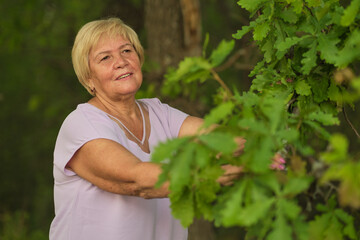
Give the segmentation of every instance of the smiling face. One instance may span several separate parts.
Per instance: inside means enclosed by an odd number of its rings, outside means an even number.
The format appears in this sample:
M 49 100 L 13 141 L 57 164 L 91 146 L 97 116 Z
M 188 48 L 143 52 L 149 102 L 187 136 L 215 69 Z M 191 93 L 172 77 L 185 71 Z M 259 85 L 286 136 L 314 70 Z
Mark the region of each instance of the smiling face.
M 102 98 L 107 100 L 114 101 L 118 100 L 126 96 L 134 96 L 137 91 L 140 87 L 142 83 L 142 76 L 140 59 L 132 44 L 125 38 L 119 35 L 112 37 L 105 35 L 103 35 L 95 46 L 91 50 L 89 56 L 89 64 L 91 72 L 91 76 L 89 80 L 89 85 L 91 89 L 95 88 L 96 93 L 96 97 Z

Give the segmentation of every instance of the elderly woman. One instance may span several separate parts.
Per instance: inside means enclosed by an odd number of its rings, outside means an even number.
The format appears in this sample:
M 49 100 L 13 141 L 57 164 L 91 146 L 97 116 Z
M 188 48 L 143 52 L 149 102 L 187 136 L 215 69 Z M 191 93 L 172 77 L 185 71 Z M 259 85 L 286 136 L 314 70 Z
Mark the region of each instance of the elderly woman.
M 57 138 L 54 154 L 54 174 L 55 182 L 54 189 L 55 211 L 56 215 L 51 225 L 50 240 L 179 240 L 187 239 L 187 229 L 183 228 L 176 219 L 172 218 L 168 198 L 168 184 L 164 184 L 161 188 L 154 188 L 162 168 L 157 164 L 149 162 L 152 150 L 159 142 L 196 133 L 203 121 L 199 118 L 193 117 L 162 103 L 157 99 L 146 99 L 136 100 L 135 95 L 143 82 L 141 68 L 144 60 L 143 49 L 135 32 L 118 18 L 90 22 L 81 28 L 76 37 L 72 52 L 72 60 L 77 77 L 81 83 L 93 97 L 86 103 L 81 104 L 65 119 Z M 230 175 L 241 173 L 241 168 L 227 166 L 225 175 L 218 181 L 226 185 L 231 179 Z

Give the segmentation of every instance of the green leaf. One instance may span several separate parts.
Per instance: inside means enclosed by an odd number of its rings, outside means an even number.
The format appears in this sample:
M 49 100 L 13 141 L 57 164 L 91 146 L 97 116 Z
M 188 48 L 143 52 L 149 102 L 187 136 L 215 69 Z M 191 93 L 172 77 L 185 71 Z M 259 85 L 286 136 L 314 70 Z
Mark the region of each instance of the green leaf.
M 270 233 L 266 240 L 288 240 L 292 239 L 292 230 L 285 218 L 282 214 L 277 214 L 277 216 L 275 220 L 273 225 L 273 229 Z
M 339 51 L 339 54 L 337 59 L 336 66 L 342 68 L 347 67 L 349 64 L 358 59 L 360 59 L 360 51 L 358 50 L 360 46 L 360 30 L 358 29 L 357 29 L 352 32 L 351 33 L 346 40 L 345 43 L 344 47 Z
M 348 150 L 349 146 L 349 144 L 348 140 L 344 135 L 340 134 L 333 134 L 330 140 L 330 143 L 333 149 L 335 149 L 332 151 L 336 151 L 342 157 L 340 158 L 345 158 L 347 155 Z
M 204 121 L 204 123 L 202 127 L 206 128 L 214 124 L 216 124 L 227 117 L 227 116 L 231 114 L 235 106 L 236 105 L 232 102 L 228 101 L 228 102 L 223 103 L 212 109 L 209 114 L 205 116 Z
M 212 68 L 212 65 L 205 59 L 201 57 L 188 57 L 179 63 L 179 67 L 176 71 L 172 71 L 166 75 L 168 84 L 176 82 L 179 82 L 180 80 L 184 81 L 185 78 L 189 78 L 190 80 L 194 80 L 198 78 L 191 78 L 191 75 L 199 72 L 200 71 L 208 70 Z M 186 81 L 189 82 L 191 81 Z
M 277 205 L 282 209 L 282 211 L 289 219 L 294 220 L 299 217 L 299 215 L 301 211 L 301 207 L 294 202 L 293 200 L 289 200 L 282 198 L 280 198 Z
M 263 22 L 261 23 L 256 25 L 254 29 L 253 36 L 254 40 L 256 41 L 260 41 L 264 39 L 267 35 L 270 30 L 270 26 L 268 22 Z
M 277 133 L 277 136 L 282 139 L 284 139 L 288 142 L 292 142 L 297 140 L 299 138 L 299 134 L 298 130 L 289 128 L 281 130 L 280 129 Z
M 263 174 L 258 177 L 258 180 L 267 187 L 271 189 L 275 194 L 275 195 L 279 195 L 280 193 L 280 184 L 275 174 L 272 173 L 274 172 L 271 172 L 267 174 Z
M 306 2 L 310 8 L 313 7 L 319 7 L 321 5 L 322 1 L 320 0 L 306 0 Z
M 324 239 L 329 240 L 337 240 L 342 239 L 342 231 L 341 233 L 342 226 L 340 222 L 336 218 L 332 217 L 334 218 L 331 218 L 330 224 L 328 228 L 324 231 Z
M 258 222 L 265 216 L 266 216 L 269 210 L 275 201 L 275 198 L 269 198 L 261 201 L 257 201 L 249 205 L 244 208 L 238 213 L 237 218 L 238 223 L 242 226 L 250 226 Z
M 247 157 L 249 162 L 249 166 L 252 171 L 257 172 L 263 172 L 268 171 L 269 167 L 271 163 L 271 160 L 274 155 L 274 150 L 275 144 L 273 138 L 270 136 L 263 136 L 256 139 L 258 141 L 251 142 L 251 144 L 256 144 L 257 148 L 251 152 L 246 152 L 247 148 L 250 144 L 250 139 L 247 142 L 245 146 L 245 153 L 244 158 Z
M 292 47 L 294 45 L 298 43 L 305 38 L 301 37 L 289 37 L 287 38 L 283 41 L 278 43 L 275 47 L 280 51 L 285 51 Z
M 237 99 L 240 105 L 241 104 L 242 104 L 247 107 L 251 107 L 257 105 L 259 102 L 261 98 L 257 94 L 247 91 L 249 92 L 245 92 Z
M 305 73 L 305 75 L 309 74 L 312 69 L 316 66 L 317 60 L 317 48 L 316 50 L 317 44 L 315 40 L 310 46 L 310 49 L 306 52 L 303 54 L 303 58 L 301 61 L 301 62 L 303 65 L 301 69 L 304 75 Z
M 336 84 L 332 82 L 329 87 L 328 90 L 328 95 L 330 100 L 335 101 L 340 101 L 342 100 L 342 96 L 339 88 Z
M 203 46 L 202 53 L 202 57 L 205 58 L 206 58 L 206 52 L 209 42 L 209 33 L 206 33 Z
M 221 64 L 229 54 L 230 54 L 234 47 L 235 43 L 234 39 L 230 41 L 222 40 L 216 49 L 211 53 L 210 60 L 212 67 L 215 67 Z
M 291 2 L 292 7 L 293 5 L 294 11 L 295 13 L 300 14 L 302 12 L 303 6 L 303 1 L 301 0 L 293 0 L 289 1 L 287 0 L 287 2 Z
M 244 118 L 240 120 L 239 119 L 238 125 L 242 128 L 246 129 L 250 129 L 251 131 L 265 135 L 269 134 L 268 133 L 267 127 L 263 121 L 256 121 L 255 119 L 251 118 Z
M 328 126 L 333 125 L 338 125 L 340 122 L 338 118 L 339 117 L 334 116 L 330 113 L 320 112 L 322 111 L 316 111 L 318 112 L 313 112 L 308 115 L 308 119 L 317 121 L 323 124 Z
M 295 219 L 293 225 L 294 223 L 294 228 L 293 228 L 295 233 L 293 234 L 298 237 L 296 238 L 299 240 L 309 240 L 309 231 L 308 222 L 305 221 L 303 216 L 301 214 L 299 217 Z
M 322 125 L 317 122 L 315 122 L 312 120 L 305 120 L 304 123 L 305 124 L 311 127 L 312 129 L 313 130 L 321 134 L 325 139 L 329 139 L 331 135 L 330 134 Z
M 194 152 L 197 146 L 195 143 L 190 142 L 188 143 L 187 143 L 182 152 L 180 152 L 176 159 L 176 161 L 172 161 L 172 167 L 170 171 L 170 187 L 169 187 L 171 191 L 176 192 L 180 191 L 190 183 L 191 179 L 191 168 L 192 170 L 191 163 L 193 162 Z
M 195 153 L 196 157 L 195 157 L 197 165 L 201 168 L 202 168 L 206 167 L 210 160 L 210 154 L 208 150 L 208 149 L 201 145 L 198 145 L 195 150 L 196 151 Z
M 305 80 L 301 80 L 297 82 L 295 88 L 296 92 L 300 95 L 307 96 L 311 95 L 311 87 L 308 83 L 307 84 Z
M 297 14 L 294 12 L 292 8 L 285 8 L 287 9 L 283 9 L 279 14 L 280 17 L 285 21 L 289 23 L 292 23 L 293 24 L 297 22 L 299 18 Z
M 239 0 L 238 2 L 238 6 L 239 5 L 243 8 L 250 12 L 252 12 L 258 9 L 260 5 L 261 4 L 267 1 L 268 0 Z
M 269 76 L 266 74 L 259 74 L 257 75 L 256 75 L 255 79 L 253 79 L 251 87 L 251 90 L 263 91 L 263 88 L 268 84 L 273 82 L 273 77 Z
M 335 180 L 340 181 L 340 186 L 338 190 L 339 196 L 340 201 L 339 201 L 342 206 L 350 206 L 354 208 L 360 208 L 360 190 L 358 186 L 360 186 L 360 181 L 358 175 L 359 170 L 360 172 L 360 163 L 350 161 L 350 159 L 343 159 L 343 163 L 337 164 L 332 164 L 327 170 L 323 176 L 321 180 L 322 183 L 326 182 L 330 180 Z
M 237 147 L 237 145 L 234 140 L 234 136 L 230 134 L 222 132 L 211 132 L 211 133 L 204 135 L 200 135 L 199 138 L 203 143 L 211 149 L 215 150 L 215 151 L 224 153 L 225 154 L 230 154 L 234 152 Z
M 289 194 L 293 196 L 298 194 L 308 189 L 312 181 L 312 179 L 308 177 L 304 177 L 300 178 L 291 178 L 286 184 L 283 190 L 283 194 L 288 195 L 290 195 Z
M 315 102 L 320 103 L 329 99 L 328 95 L 329 79 L 326 77 L 323 78 L 316 78 L 318 79 L 312 78 L 308 78 L 309 83 L 311 87 L 312 93 L 313 91 L 314 100 Z
M 232 37 L 236 39 L 241 39 L 245 34 L 249 32 L 254 28 L 254 23 L 253 25 L 247 26 L 243 26 L 241 30 L 237 30 L 237 33 L 233 34 Z
M 183 138 L 178 138 L 172 139 L 166 142 L 163 142 L 157 145 L 153 151 L 151 155 L 151 161 L 159 163 L 167 160 L 173 157 L 183 144 L 189 140 L 188 136 Z
M 217 197 L 217 193 L 220 188 L 220 184 L 216 180 L 222 175 L 223 171 L 220 167 L 212 166 L 213 167 L 208 167 L 200 171 L 195 177 L 196 180 L 193 187 L 194 195 L 195 193 L 197 215 L 203 215 L 204 218 L 208 220 L 213 220 L 213 214 L 212 207 L 213 209 L 213 204 Z
M 223 225 L 227 227 L 236 225 L 237 223 L 236 219 L 238 214 L 241 212 L 242 208 L 243 196 L 248 183 L 247 180 L 243 180 L 245 181 L 239 182 L 234 187 L 231 192 L 229 198 L 226 202 L 224 207 L 220 210 L 222 218 L 222 221 Z
M 354 227 L 354 218 L 355 217 L 351 216 L 342 209 L 336 209 L 334 212 L 335 215 L 343 222 L 344 222 L 346 226 L 345 227 L 343 230 L 344 235 L 346 235 L 351 239 L 356 239 L 356 231 Z
M 352 0 L 350 4 L 345 10 L 343 15 L 341 19 L 341 25 L 344 26 L 350 26 L 354 21 L 360 9 L 360 0 Z
M 320 34 L 318 37 L 318 46 L 317 48 L 320 52 L 320 56 L 321 58 L 329 63 L 335 64 L 337 62 L 338 56 L 338 52 L 337 44 L 339 43 L 340 39 L 336 38 L 329 37 L 329 36 L 324 34 Z
M 260 107 L 263 112 L 267 117 L 269 121 L 269 129 L 271 134 L 274 134 L 275 132 L 279 127 L 282 122 L 282 119 L 284 116 L 285 105 L 283 99 L 279 98 L 277 98 L 265 97 Z
M 319 215 L 315 216 L 315 219 L 309 223 L 309 239 L 314 240 L 323 240 L 324 238 L 323 233 L 324 235 L 324 232 L 327 228 L 331 219 L 331 214 L 326 213 L 326 214 Z
M 188 227 L 193 221 L 195 215 L 194 211 L 193 198 L 193 193 L 188 190 L 183 192 L 180 196 L 176 196 L 176 200 L 172 198 L 174 194 L 172 193 L 171 192 L 169 196 L 171 200 L 171 204 L 170 206 L 172 210 L 172 214 L 175 218 L 179 219 L 183 227 Z
M 275 52 L 274 45 L 274 41 L 270 38 L 269 37 L 261 47 L 261 49 L 264 54 L 264 58 L 267 63 L 270 63 L 272 59 Z

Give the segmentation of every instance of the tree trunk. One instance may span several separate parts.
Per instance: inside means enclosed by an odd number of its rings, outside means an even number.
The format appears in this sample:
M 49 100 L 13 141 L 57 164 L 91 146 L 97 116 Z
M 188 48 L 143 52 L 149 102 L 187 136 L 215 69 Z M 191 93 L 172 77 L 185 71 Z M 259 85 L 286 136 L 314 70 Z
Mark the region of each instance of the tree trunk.
M 196 56 L 201 54 L 201 28 L 199 2 L 198 0 L 145 0 L 145 26 L 147 38 L 147 58 L 158 66 L 153 77 L 160 81 L 167 68 L 170 66 L 176 67 L 179 62 L 186 56 Z
M 145 0 L 145 26 L 147 39 L 146 56 L 152 63 L 157 65 L 156 70 L 151 70 L 151 76 L 145 77 L 150 81 L 160 85 L 164 74 L 169 66 L 176 67 L 181 60 L 187 56 L 199 56 L 202 50 L 201 43 L 201 26 L 200 7 L 199 0 Z M 210 240 L 215 239 L 214 229 L 211 223 L 203 220 L 196 220 L 189 228 L 189 240 Z M 184 110 L 193 115 L 196 115 L 196 106 L 179 98 L 175 103 L 170 104 Z

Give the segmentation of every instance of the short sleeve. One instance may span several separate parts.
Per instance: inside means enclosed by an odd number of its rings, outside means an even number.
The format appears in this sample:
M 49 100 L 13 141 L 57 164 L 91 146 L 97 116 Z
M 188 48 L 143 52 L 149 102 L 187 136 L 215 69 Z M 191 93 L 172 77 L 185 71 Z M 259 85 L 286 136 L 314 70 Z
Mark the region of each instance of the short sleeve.
M 142 99 L 142 101 L 146 103 L 149 107 L 151 107 L 153 111 L 160 123 L 162 128 L 164 128 L 167 133 L 169 138 L 174 138 L 178 137 L 179 132 L 183 122 L 189 115 L 177 109 L 172 107 L 167 104 L 161 102 L 159 99 L 155 98 L 150 98 L 152 99 Z M 151 124 L 156 125 L 156 121 Z
M 68 115 L 61 127 L 56 141 L 54 153 L 54 165 L 65 174 L 69 176 L 77 175 L 75 173 L 69 170 L 65 169 L 65 167 L 77 150 L 81 148 L 85 143 L 95 139 L 102 138 L 118 141 L 114 127 L 111 120 L 107 116 L 96 111 L 89 106 L 84 106 L 85 104 L 77 106 L 79 107 Z

